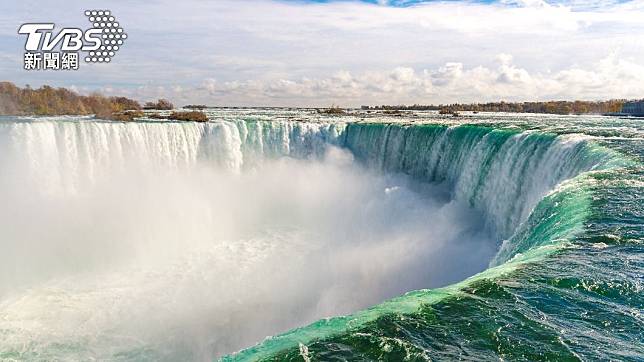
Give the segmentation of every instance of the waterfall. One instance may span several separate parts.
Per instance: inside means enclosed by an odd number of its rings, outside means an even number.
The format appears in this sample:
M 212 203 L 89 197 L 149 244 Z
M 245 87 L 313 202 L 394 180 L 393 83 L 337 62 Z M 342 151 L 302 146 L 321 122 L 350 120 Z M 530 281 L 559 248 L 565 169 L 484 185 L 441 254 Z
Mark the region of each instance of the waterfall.
M 0 319 L 6 321 L 7 352 L 20 354 L 26 341 L 32 341 L 26 351 L 56 358 L 65 354 L 106 357 L 113 350 L 97 343 L 151 355 L 150 359 L 181 359 L 220 355 L 250 345 L 264 336 L 300 326 L 325 316 L 351 313 L 395 296 L 400 297 L 347 317 L 322 320 L 313 325 L 270 340 L 256 348 L 271 352 L 367 323 L 384 314 L 416 312 L 421 304 L 450 295 L 472 280 L 496 275 L 549 244 L 559 244 L 580 230 L 590 213 L 587 172 L 611 167 L 618 157 L 586 136 L 463 125 L 267 120 L 239 117 L 200 123 L 160 122 L 110 122 L 56 117 L 32 120 L 19 119 L 0 122 L 0 195 L 6 202 L 0 213 L 4 256 L 0 268 L 0 293 L 15 293 L 0 301 Z M 37 323 L 51 317 L 54 310 L 64 326 L 54 329 Z M 97 307 L 108 303 L 115 313 L 97 313 Z M 91 329 L 82 331 L 79 322 L 92 319 Z M 450 286 L 430 292 L 417 289 Z M 162 305 L 168 310 L 147 311 Z M 50 340 L 63 349 L 50 348 Z M 113 317 L 126 312 L 128 319 Z M 25 326 L 25 319 L 39 322 Z M 179 336 L 171 331 L 190 331 Z
M 340 141 L 344 125 L 327 123 L 228 121 L 201 123 L 138 122 L 128 123 L 81 121 L 0 122 L 0 149 L 6 176 L 29 175 L 29 181 L 37 190 L 51 194 L 75 192 L 80 184 L 93 183 L 111 173 L 128 167 L 163 168 L 192 168 L 198 163 L 220 167 L 236 172 L 256 164 L 266 157 L 272 158 L 286 156 L 303 158 L 323 155 L 325 144 L 336 144 Z
M 558 184 L 583 172 L 595 169 L 606 164 L 613 157 L 607 152 L 595 152 L 587 136 L 571 135 L 558 136 L 543 133 L 502 130 L 478 126 L 407 125 L 391 124 L 349 124 L 345 146 L 351 150 L 357 158 L 370 166 L 386 172 L 401 172 L 428 182 L 444 182 L 448 184 L 455 199 L 466 200 L 474 207 L 485 212 L 490 229 L 502 238 L 508 238 L 521 222 L 525 221 L 532 210 L 542 198 Z
M 447 183 L 454 199 L 463 200 L 485 213 L 488 227 L 502 239 L 509 238 L 521 222 L 525 221 L 539 201 L 558 184 L 583 172 L 598 168 L 610 161 L 610 153 L 596 151 L 587 136 L 575 135 L 558 136 L 536 132 L 496 129 L 480 126 L 449 126 L 430 124 L 411 125 L 372 123 L 350 123 L 241 120 L 201 123 L 174 123 L 144 122 L 128 123 L 77 121 L 45 121 L 4 123 L 0 125 L 0 145 L 4 161 L 5 175 L 29 175 L 30 182 L 40 190 L 52 194 L 75 191 L 80 184 L 91 183 L 127 166 L 159 168 L 191 167 L 199 163 L 221 167 L 237 173 L 266 159 L 287 156 L 297 158 L 321 157 L 327 143 L 346 147 L 368 167 L 385 172 L 404 173 L 424 182 Z

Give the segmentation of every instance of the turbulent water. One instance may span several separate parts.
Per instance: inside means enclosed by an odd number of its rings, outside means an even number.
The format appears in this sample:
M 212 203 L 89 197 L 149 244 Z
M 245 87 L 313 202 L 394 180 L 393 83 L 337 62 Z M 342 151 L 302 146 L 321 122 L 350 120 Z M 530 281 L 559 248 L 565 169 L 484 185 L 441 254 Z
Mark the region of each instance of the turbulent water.
M 209 123 L 178 123 L 152 120 L 127 123 L 99 121 L 86 117 L 3 117 L 0 126 L 0 360 L 300 360 L 562 359 L 643 360 L 643 195 L 644 125 L 639 119 L 482 114 L 446 118 L 423 112 L 391 116 L 371 112 L 330 118 L 305 110 L 221 109 L 209 111 Z

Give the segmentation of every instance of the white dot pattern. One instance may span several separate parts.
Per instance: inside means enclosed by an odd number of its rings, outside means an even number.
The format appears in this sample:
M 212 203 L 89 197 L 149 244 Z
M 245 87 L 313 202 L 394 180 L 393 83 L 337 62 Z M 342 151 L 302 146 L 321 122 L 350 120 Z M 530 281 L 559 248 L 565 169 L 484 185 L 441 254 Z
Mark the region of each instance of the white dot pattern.
M 119 49 L 119 45 L 123 45 L 123 39 L 127 39 L 127 35 L 116 20 L 116 18 L 107 10 L 86 10 L 84 13 L 94 28 L 101 29 L 103 34 L 101 35 L 102 41 L 100 47 L 95 51 L 90 51 L 85 59 L 86 62 L 94 63 L 101 62 L 110 62 L 112 58 Z

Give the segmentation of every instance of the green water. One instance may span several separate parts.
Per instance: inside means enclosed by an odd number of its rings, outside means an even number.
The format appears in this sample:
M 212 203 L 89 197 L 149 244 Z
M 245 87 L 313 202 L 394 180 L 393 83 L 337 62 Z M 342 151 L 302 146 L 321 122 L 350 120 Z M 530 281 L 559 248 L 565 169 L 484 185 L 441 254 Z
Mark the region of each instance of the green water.
M 424 180 L 453 183 L 453 192 L 468 198 L 473 206 L 487 210 L 491 225 L 505 241 L 489 269 L 463 282 L 441 289 L 416 291 L 350 316 L 326 319 L 276 337 L 270 337 L 258 345 L 227 357 L 222 360 L 268 360 L 291 361 L 314 360 L 468 360 L 644 360 L 644 354 L 644 256 L 643 252 L 644 235 L 643 122 L 636 119 L 486 115 L 456 120 L 446 119 L 428 120 L 421 114 L 410 121 L 390 120 L 390 124 L 374 123 L 369 118 L 348 126 L 345 143 L 364 163 L 387 172 L 403 172 Z M 553 143 L 580 136 L 584 137 L 556 163 L 550 153 Z M 529 202 L 526 193 L 546 190 L 533 209 L 522 209 Z M 558 168 L 550 180 L 543 180 L 541 167 Z M 475 165 L 467 164 L 477 154 Z M 530 215 L 523 221 L 520 214 Z M 494 179 L 502 178 L 495 187 Z
M 278 334 L 260 341 L 253 337 L 244 350 L 220 358 L 225 361 L 434 360 L 644 360 L 644 227 L 644 121 L 611 117 L 484 114 L 444 117 L 425 112 L 410 112 L 400 116 L 360 112 L 341 117 L 328 117 L 306 110 L 219 109 L 207 111 L 212 122 L 195 124 L 144 120 L 128 123 L 108 122 L 81 117 L 0 118 L 0 163 L 4 169 L 19 165 L 15 173 L 0 174 L 2 185 L 13 188 L 21 172 L 45 194 L 63 198 L 76 193 L 76 187 L 107 178 L 131 158 L 141 158 L 141 164 L 167 169 L 190 169 L 202 163 L 236 172 L 251 170 L 266 160 L 285 157 L 308 160 L 322 157 L 330 144 L 348 150 L 359 164 L 379 174 L 404 174 L 423 183 L 439 184 L 449 192 L 449 199 L 464 202 L 483 216 L 485 230 L 495 237 L 499 248 L 488 269 L 461 282 L 437 289 L 413 291 L 349 315 L 331 317 L 288 331 L 276 327 Z M 151 292 L 120 309 L 134 318 L 149 312 L 137 304 L 149 300 L 154 307 L 172 306 L 179 297 L 189 309 L 206 300 L 172 293 L 192 271 L 199 279 L 218 265 L 196 252 L 198 257 L 165 274 L 116 273 L 110 288 L 76 287 L 76 278 L 58 288 L 55 282 L 24 293 L 17 287 L 17 297 L 0 297 L 0 360 L 68 360 L 93 359 L 121 361 L 214 359 L 234 348 L 208 355 L 219 346 L 209 335 L 226 341 L 226 330 L 200 331 L 206 352 L 180 339 L 189 330 L 157 328 L 161 337 L 137 340 L 137 333 L 124 334 L 117 328 L 86 328 L 82 318 L 100 317 L 126 325 L 129 319 L 102 307 L 104 299 L 113 304 L 149 287 Z M 242 310 L 241 316 L 260 316 L 271 300 L 253 300 L 256 310 Z M 66 325 L 57 327 L 52 324 L 58 314 Z M 202 319 L 229 317 L 225 315 L 204 315 Z M 142 333 L 156 332 L 142 326 Z M 4 284 L 13 285 L 13 280 L 6 278 Z M 166 317 L 162 311 L 152 317 Z

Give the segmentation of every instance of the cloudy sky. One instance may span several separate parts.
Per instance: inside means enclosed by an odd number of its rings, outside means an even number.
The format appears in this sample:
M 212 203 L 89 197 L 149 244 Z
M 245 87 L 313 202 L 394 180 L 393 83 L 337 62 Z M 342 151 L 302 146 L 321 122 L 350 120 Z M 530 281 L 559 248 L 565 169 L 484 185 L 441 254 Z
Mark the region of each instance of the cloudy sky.
M 471 101 L 633 98 L 644 98 L 644 0 L 622 1 L 577 0 L 557 1 L 530 0 L 472 1 L 383 1 L 167 0 L 130 1 L 58 0 L 24 0 L 0 2 L 0 79 L 33 86 L 47 85 L 71 87 L 84 94 L 96 90 L 111 95 L 125 95 L 142 101 L 165 96 L 178 104 L 312 106 L 377 104 L 467 102 Z M 81 64 L 79 71 L 24 71 L 23 66 L 25 36 L 16 34 L 20 24 L 30 22 L 54 22 L 59 27 L 89 27 L 84 9 L 109 9 L 129 34 L 125 44 L 109 64 Z

